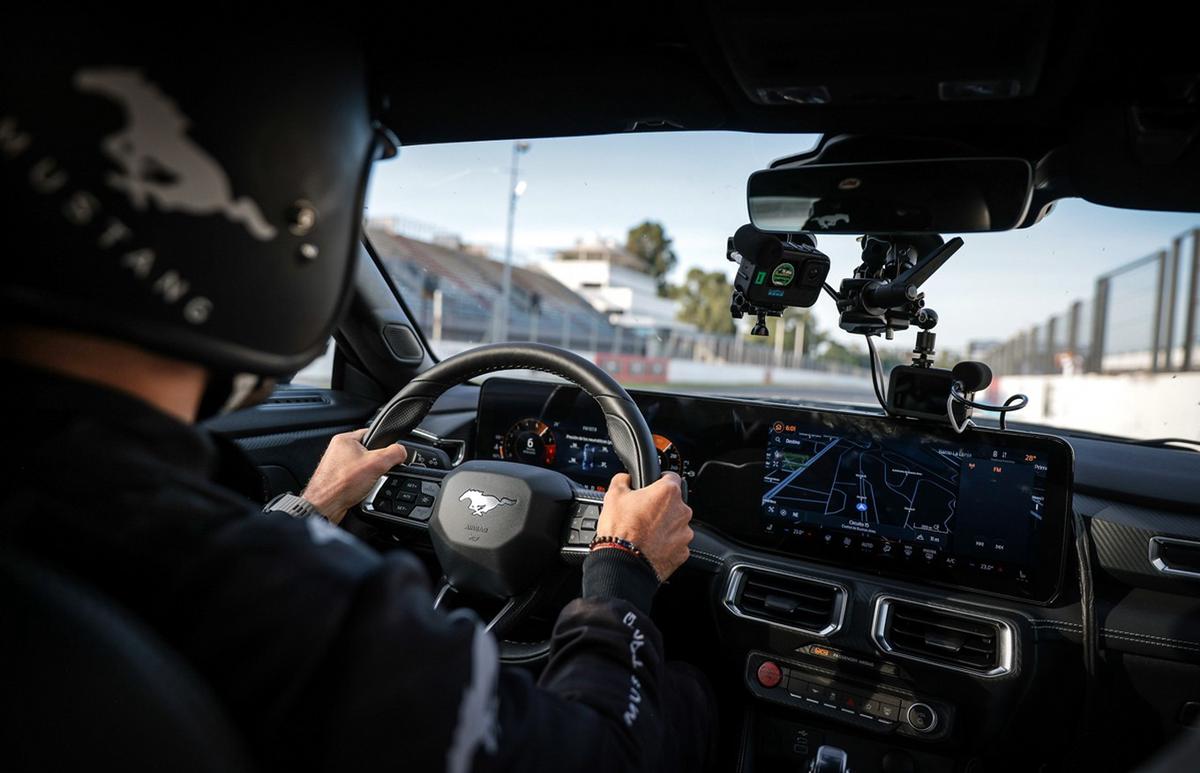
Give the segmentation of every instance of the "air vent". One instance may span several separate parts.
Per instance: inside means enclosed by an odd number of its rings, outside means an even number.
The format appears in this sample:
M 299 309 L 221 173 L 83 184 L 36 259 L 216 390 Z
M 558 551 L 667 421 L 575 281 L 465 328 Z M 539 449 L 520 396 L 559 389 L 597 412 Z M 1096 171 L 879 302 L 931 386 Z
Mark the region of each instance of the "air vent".
M 877 645 L 887 653 L 982 676 L 993 677 L 1011 673 L 1013 666 L 1014 635 L 1012 626 L 1004 620 L 948 607 L 882 596 L 876 604 L 872 635 Z
M 324 405 L 330 404 L 327 397 L 319 392 L 301 391 L 280 391 L 270 396 L 262 403 L 262 407 L 294 407 Z
M 761 567 L 738 564 L 731 569 L 725 600 L 726 607 L 735 615 L 796 631 L 821 636 L 829 636 L 841 627 L 848 592 L 844 588 L 833 583 Z

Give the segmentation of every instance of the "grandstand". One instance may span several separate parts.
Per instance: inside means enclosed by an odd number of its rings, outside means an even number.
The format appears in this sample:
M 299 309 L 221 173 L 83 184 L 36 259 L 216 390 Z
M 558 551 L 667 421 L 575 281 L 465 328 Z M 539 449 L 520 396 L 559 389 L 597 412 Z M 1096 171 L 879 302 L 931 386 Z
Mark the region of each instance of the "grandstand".
M 436 242 L 414 239 L 377 224 L 367 224 L 368 238 L 423 329 L 435 337 L 468 343 L 487 342 L 502 281 L 503 264 L 450 237 L 438 237 Z M 545 273 L 516 266 L 512 270 L 512 294 L 508 312 L 508 339 L 552 343 L 569 349 L 644 354 L 645 340 L 615 327 L 583 298 Z M 434 297 L 440 291 L 442 302 L 440 326 L 435 324 Z

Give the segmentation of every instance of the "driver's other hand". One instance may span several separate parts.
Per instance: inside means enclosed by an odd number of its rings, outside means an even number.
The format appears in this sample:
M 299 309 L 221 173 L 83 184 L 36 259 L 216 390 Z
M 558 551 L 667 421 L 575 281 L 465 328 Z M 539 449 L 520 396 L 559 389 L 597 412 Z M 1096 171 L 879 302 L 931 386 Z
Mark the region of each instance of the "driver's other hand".
M 405 462 L 408 454 L 403 446 L 396 444 L 377 450 L 367 450 L 361 441 L 368 430 L 360 430 L 334 435 L 303 493 L 303 497 L 333 523 L 339 524 L 349 509 L 362 501 L 380 477 L 390 469 Z
M 631 489 L 629 474 L 621 473 L 614 476 L 606 493 L 597 528 L 597 535 L 617 537 L 633 543 L 650 562 L 661 580 L 666 580 L 689 556 L 689 545 L 693 537 L 693 531 L 688 524 L 692 517 L 692 509 L 683 501 L 681 479 L 676 473 L 668 472 L 651 485 L 635 490 Z

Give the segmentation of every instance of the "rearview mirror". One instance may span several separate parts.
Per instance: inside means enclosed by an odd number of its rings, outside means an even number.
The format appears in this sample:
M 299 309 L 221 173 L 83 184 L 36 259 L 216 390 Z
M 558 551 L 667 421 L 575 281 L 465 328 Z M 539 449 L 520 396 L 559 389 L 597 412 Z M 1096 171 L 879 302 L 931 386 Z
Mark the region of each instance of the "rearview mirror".
M 1018 226 L 1026 216 L 1032 192 L 1032 166 L 1021 158 L 957 158 L 943 159 L 795 165 L 757 171 L 750 176 L 747 191 L 750 220 L 759 230 L 778 233 L 808 232 L 844 234 L 929 232 L 942 234 L 1009 230 Z

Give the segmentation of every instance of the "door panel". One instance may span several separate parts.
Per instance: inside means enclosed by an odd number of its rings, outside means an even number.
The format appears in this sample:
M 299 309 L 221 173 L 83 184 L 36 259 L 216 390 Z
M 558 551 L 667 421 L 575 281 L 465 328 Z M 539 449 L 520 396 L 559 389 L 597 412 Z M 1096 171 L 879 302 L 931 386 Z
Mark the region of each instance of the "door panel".
M 299 492 L 310 477 L 333 435 L 365 426 L 377 406 L 371 401 L 340 391 L 282 384 L 264 404 L 213 419 L 204 425 L 207 429 L 234 442 L 260 470 L 267 500 L 285 491 Z

